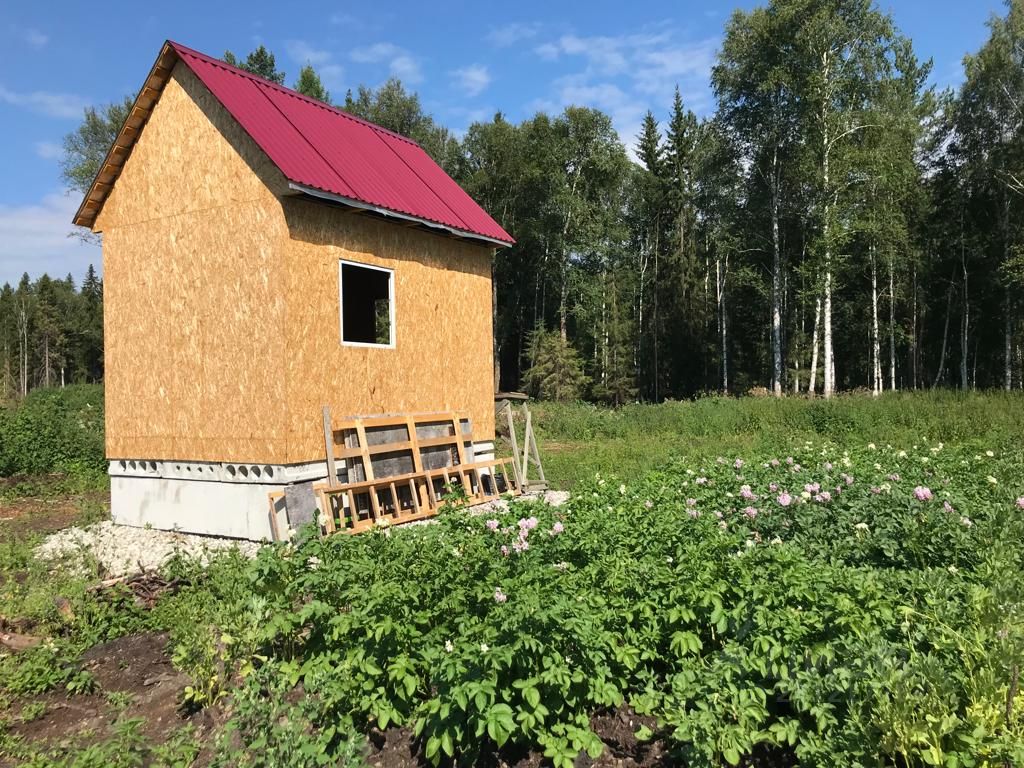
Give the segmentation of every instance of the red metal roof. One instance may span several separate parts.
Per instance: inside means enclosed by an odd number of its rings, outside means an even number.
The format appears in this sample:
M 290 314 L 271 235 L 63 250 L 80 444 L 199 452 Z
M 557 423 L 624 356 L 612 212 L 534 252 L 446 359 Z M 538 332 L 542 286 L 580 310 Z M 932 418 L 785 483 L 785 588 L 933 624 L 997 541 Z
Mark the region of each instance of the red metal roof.
M 169 40 L 168 44 L 217 98 L 292 184 L 357 204 L 448 228 L 460 235 L 511 244 L 515 240 L 454 182 L 416 143 L 407 138 Z

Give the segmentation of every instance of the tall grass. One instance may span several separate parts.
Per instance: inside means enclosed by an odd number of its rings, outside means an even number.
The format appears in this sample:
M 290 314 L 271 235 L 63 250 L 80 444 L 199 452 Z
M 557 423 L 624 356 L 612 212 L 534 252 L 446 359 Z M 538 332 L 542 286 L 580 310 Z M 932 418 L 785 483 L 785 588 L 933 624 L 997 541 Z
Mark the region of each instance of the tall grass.
M 964 393 L 952 391 L 889 393 L 876 398 L 869 395 L 841 395 L 830 400 L 798 398 L 734 398 L 708 397 L 694 401 L 628 405 L 614 410 L 584 403 L 538 403 L 531 405 L 546 471 L 553 485 L 567 488 L 598 471 L 626 476 L 647 469 L 673 457 L 736 454 L 756 449 L 784 451 L 807 440 L 863 444 L 869 442 L 911 446 L 925 441 L 976 445 L 980 448 L 1024 446 L 1024 394 L 1000 392 Z

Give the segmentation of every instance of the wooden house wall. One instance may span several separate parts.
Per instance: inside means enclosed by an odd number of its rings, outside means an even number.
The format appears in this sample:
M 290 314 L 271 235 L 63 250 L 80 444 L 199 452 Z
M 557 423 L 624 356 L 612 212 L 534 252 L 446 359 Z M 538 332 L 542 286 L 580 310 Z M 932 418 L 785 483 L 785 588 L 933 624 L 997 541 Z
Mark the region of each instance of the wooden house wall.
M 273 190 L 283 188 L 283 177 L 186 66 L 179 62 L 95 224 L 104 238 L 106 447 L 109 458 L 284 462 L 286 455 L 285 385 L 278 363 L 282 359 L 285 307 L 282 244 L 288 239 L 280 202 Z
M 107 454 L 109 458 L 275 463 L 305 462 L 323 459 L 321 405 L 329 405 L 336 416 L 459 411 L 469 414 L 477 440 L 494 435 L 491 306 L 491 248 L 351 212 L 344 208 L 289 195 L 285 178 L 190 71 L 179 62 L 95 223 L 104 236 Z M 395 270 L 395 348 L 343 347 L 339 327 L 339 262 L 343 259 Z
M 306 461 L 323 453 L 320 407 L 326 403 L 337 416 L 395 413 L 465 412 L 471 417 L 475 439 L 490 439 L 494 436 L 491 293 L 491 248 L 438 235 L 314 201 L 295 198 L 282 201 L 290 234 L 287 252 L 288 297 L 286 361 L 289 411 L 289 460 Z M 339 262 L 343 260 L 394 269 L 395 348 L 342 346 L 339 324 Z

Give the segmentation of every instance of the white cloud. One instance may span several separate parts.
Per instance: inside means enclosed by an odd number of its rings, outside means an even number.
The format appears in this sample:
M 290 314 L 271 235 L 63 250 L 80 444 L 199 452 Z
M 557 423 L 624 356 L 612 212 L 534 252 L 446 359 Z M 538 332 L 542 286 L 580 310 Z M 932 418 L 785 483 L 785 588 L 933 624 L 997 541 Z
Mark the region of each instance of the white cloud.
M 37 48 L 42 48 L 49 42 L 49 36 L 32 27 L 21 30 L 22 39 L 32 47 Z
M 558 58 L 560 51 L 559 46 L 553 43 L 545 43 L 535 47 L 535 53 L 543 59 L 551 61 Z
M 74 95 L 44 91 L 18 92 L 12 91 L 0 84 L 0 102 L 19 107 L 51 117 L 64 118 L 80 118 L 89 102 L 81 97 Z
M 353 49 L 350 54 L 352 60 L 360 63 L 369 64 L 388 63 L 389 73 L 407 83 L 415 84 L 423 80 L 422 70 L 418 61 L 411 53 L 396 45 L 386 42 L 381 42 L 372 45 Z
M 474 64 L 469 66 L 452 71 L 453 80 L 456 87 L 461 88 L 466 96 L 475 97 L 488 87 L 492 79 L 487 67 L 479 64 Z
M 509 47 L 519 42 L 535 37 L 540 29 L 540 25 L 536 23 L 526 23 L 515 22 L 492 28 L 487 35 L 487 41 L 498 47 Z
M 59 158 L 62 154 L 63 150 L 61 145 L 53 142 L 39 141 L 34 144 L 34 149 L 37 156 L 43 159 L 50 160 Z
M 312 65 L 326 87 L 330 90 L 341 90 L 345 87 L 344 74 L 344 67 L 334 61 L 334 54 L 330 51 L 318 48 L 303 40 L 292 39 L 285 42 L 285 50 L 292 59 L 301 65 Z
M 15 283 L 26 271 L 34 278 L 45 272 L 57 278 L 70 273 L 80 280 L 89 263 L 101 267 L 101 251 L 97 245 L 68 236 L 74 227 L 71 221 L 80 201 L 76 196 L 68 196 L 61 193 L 50 193 L 39 202 L 20 205 L 0 205 L 0 284 L 7 282 Z
M 293 39 L 285 41 L 285 48 L 290 57 L 300 64 L 310 64 L 314 66 L 321 66 L 329 63 L 332 58 L 331 52 L 322 49 L 318 49 L 314 47 L 306 41 Z
M 549 60 L 580 61 L 578 70 L 553 81 L 553 91 L 549 96 L 534 101 L 532 107 L 555 112 L 571 104 L 598 108 L 610 115 L 622 141 L 632 152 L 644 113 L 649 108 L 664 114 L 670 108 L 674 87 L 679 86 L 687 107 L 699 113 L 709 110 L 712 104 L 708 85 L 719 39 L 686 40 L 673 27 L 661 25 L 657 28 L 619 35 L 583 36 L 568 34 L 542 44 L 534 49 L 541 58 Z

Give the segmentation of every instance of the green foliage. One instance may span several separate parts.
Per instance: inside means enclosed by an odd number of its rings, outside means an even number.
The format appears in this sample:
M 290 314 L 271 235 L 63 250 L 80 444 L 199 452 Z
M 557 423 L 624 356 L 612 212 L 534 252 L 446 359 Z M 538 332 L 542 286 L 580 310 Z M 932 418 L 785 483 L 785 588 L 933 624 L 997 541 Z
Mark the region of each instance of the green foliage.
M 539 398 L 547 400 L 568 401 L 578 399 L 582 394 L 588 382 L 579 355 L 558 332 L 537 329 L 530 337 L 530 353 L 531 365 L 524 375 L 525 382 L 530 393 Z
M 314 69 L 311 64 L 306 64 L 300 70 L 298 78 L 293 86 L 294 90 L 311 98 L 330 104 L 330 95 L 328 91 L 324 86 L 319 76 Z
M 75 385 L 64 388 L 36 390 L 20 402 L 8 407 L 0 406 L 0 475 L 64 473 L 75 477 L 90 478 L 102 477 L 105 472 L 103 424 L 103 388 L 95 385 Z
M 238 59 L 230 50 L 224 53 L 224 62 L 276 83 L 283 86 L 285 79 L 285 73 L 277 69 L 274 54 L 268 50 L 262 44 L 249 53 L 244 61 Z
M 63 141 L 63 157 L 61 161 L 61 176 L 68 188 L 83 194 L 87 191 L 100 170 L 100 166 L 130 112 L 134 100 L 134 96 L 126 96 L 121 101 L 85 109 L 83 121 L 76 130 L 66 135 Z

